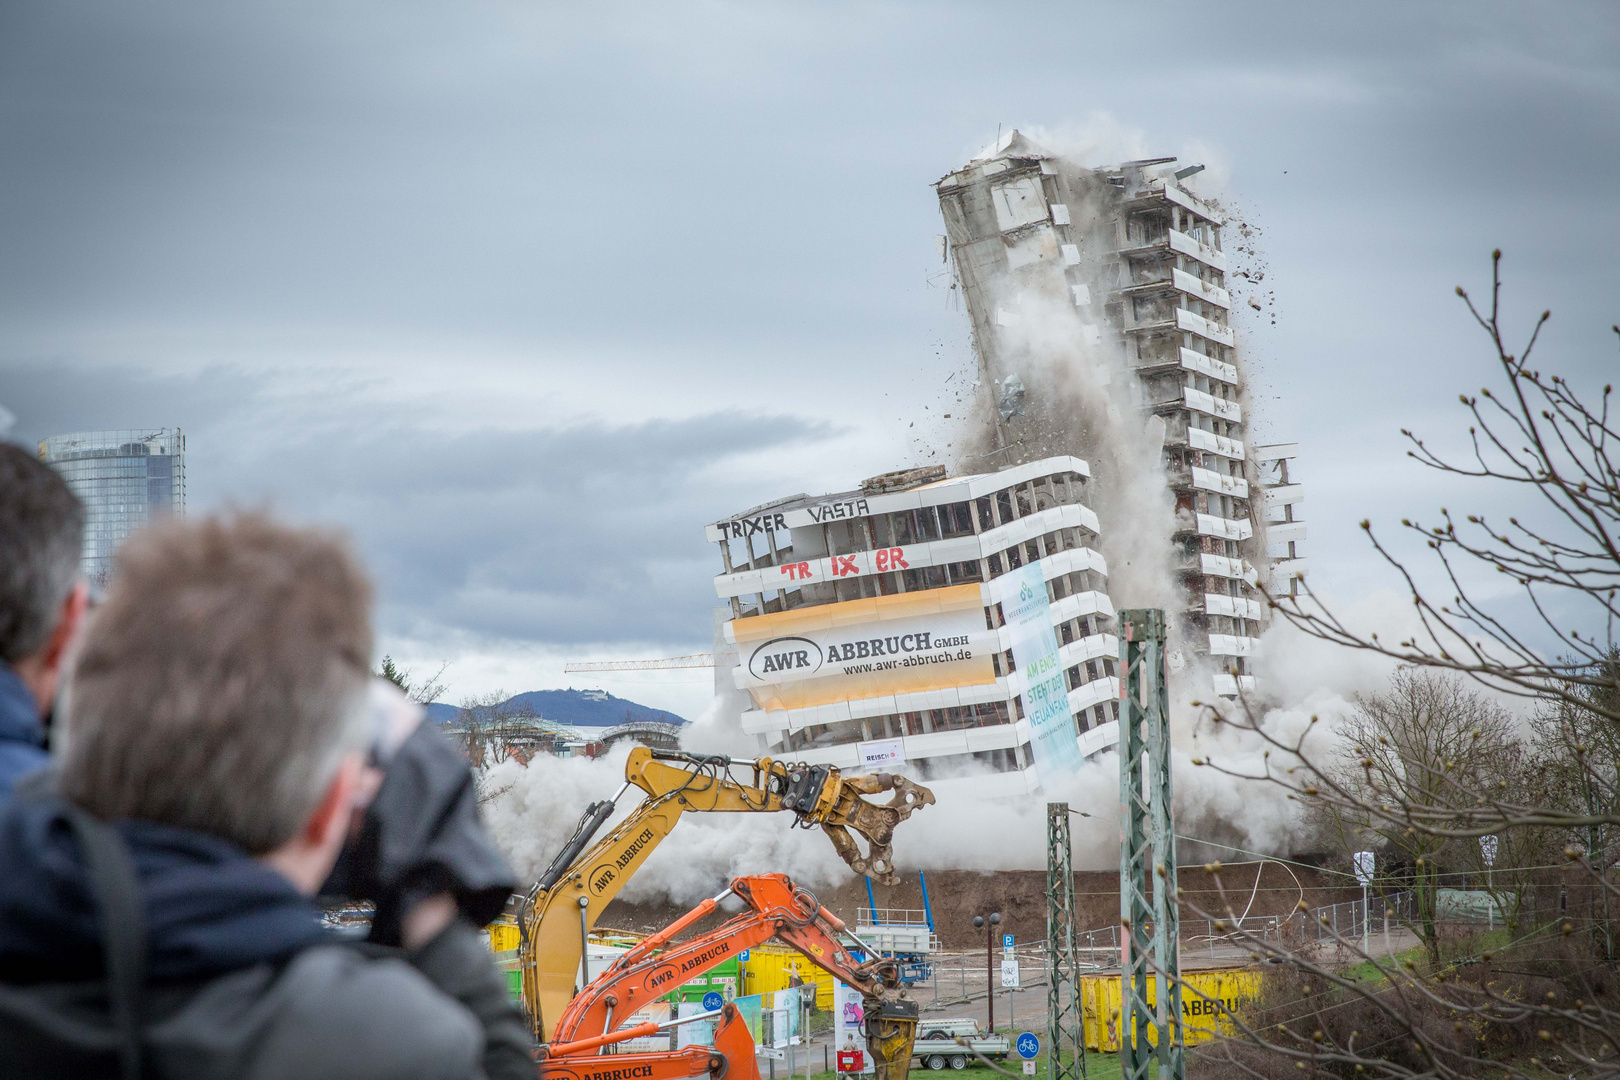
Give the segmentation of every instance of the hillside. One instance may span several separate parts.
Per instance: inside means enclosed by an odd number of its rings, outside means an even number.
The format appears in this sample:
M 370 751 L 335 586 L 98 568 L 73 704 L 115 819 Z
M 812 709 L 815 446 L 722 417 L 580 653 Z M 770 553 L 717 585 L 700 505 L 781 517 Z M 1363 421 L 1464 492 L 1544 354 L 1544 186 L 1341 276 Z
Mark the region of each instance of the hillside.
M 529 691 L 510 698 L 507 703 L 516 707 L 531 706 L 535 714 L 546 719 L 581 727 L 610 727 L 631 720 L 647 720 L 684 725 L 684 719 L 670 712 L 650 707 L 617 697 L 605 691 L 565 689 Z M 426 707 L 429 718 L 440 724 L 452 720 L 457 710 L 455 706 L 443 703 L 433 703 Z

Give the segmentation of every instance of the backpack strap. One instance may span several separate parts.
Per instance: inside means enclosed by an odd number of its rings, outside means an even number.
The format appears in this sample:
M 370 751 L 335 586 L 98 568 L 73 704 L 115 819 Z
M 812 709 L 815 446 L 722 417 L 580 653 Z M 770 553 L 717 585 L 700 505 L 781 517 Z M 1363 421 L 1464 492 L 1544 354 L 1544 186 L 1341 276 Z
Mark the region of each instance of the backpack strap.
M 145 911 L 133 862 L 125 842 L 113 827 L 90 816 L 79 808 L 70 806 L 67 813 L 83 854 L 91 882 L 91 890 L 100 907 L 100 920 L 112 1017 L 121 1037 L 119 1051 L 123 1080 L 140 1080 L 143 1074 L 140 1011 L 139 1006 L 145 988 L 147 952 Z

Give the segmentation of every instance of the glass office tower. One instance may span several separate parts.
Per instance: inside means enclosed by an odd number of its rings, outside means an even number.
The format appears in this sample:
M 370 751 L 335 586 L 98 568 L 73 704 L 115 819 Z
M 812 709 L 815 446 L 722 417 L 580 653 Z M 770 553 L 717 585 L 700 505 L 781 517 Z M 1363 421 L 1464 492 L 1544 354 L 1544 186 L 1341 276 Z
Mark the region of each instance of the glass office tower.
M 185 514 L 185 436 L 179 428 L 150 428 L 70 433 L 49 437 L 38 445 L 39 458 L 55 467 L 86 505 L 87 519 L 82 565 L 86 578 L 102 588 L 109 582 L 115 553 L 124 539 L 148 523 L 168 515 Z

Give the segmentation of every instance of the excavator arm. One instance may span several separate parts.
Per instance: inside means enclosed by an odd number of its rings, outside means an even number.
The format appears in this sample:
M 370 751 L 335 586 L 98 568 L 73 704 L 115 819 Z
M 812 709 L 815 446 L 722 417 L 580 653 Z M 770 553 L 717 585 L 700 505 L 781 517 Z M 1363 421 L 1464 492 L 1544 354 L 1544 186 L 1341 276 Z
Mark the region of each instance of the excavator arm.
M 844 778 L 833 766 L 786 763 L 767 758 L 748 761 L 635 747 L 626 762 L 624 792 L 634 786 L 645 793 L 646 799 L 599 840 L 596 836 L 614 812 L 617 798 L 588 806 L 572 836 L 526 896 L 519 922 L 524 997 L 537 1040 L 554 1036 L 553 1022 L 586 979 L 583 964 L 590 930 L 608 904 L 688 811 L 743 813 L 791 812 L 802 827 L 820 827 L 853 870 L 892 885 L 897 880 L 892 866 L 892 832 L 915 808 L 935 802 L 930 790 L 903 777 L 885 774 Z M 865 796 L 892 793 L 888 803 L 869 802 Z M 853 833 L 865 837 L 869 850 L 863 855 Z
M 721 896 L 707 900 L 670 926 L 638 943 L 574 998 L 556 1024 L 552 1043 L 542 1048 L 545 1060 L 570 1060 L 576 1051 L 593 1049 L 612 1033 L 615 1019 L 631 1015 L 683 983 L 744 950 L 774 939 L 794 946 L 813 963 L 861 991 L 865 999 L 868 1041 L 877 1061 L 877 1080 L 906 1080 L 919 1010 L 904 995 L 895 961 L 880 957 L 858 963 L 839 939 L 846 925 L 821 906 L 814 895 L 779 873 L 736 878 Z M 715 910 L 721 901 L 734 894 L 750 908 L 714 930 L 676 944 L 673 939 Z

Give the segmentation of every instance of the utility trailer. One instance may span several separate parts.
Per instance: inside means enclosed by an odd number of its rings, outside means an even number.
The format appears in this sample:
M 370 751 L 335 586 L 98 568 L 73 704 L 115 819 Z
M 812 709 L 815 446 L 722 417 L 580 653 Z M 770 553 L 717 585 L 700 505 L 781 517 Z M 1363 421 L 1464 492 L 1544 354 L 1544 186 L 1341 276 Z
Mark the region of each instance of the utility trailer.
M 994 1060 L 1006 1060 L 1013 1047 L 1008 1037 L 980 1033 L 973 1018 L 928 1018 L 919 1022 L 913 1050 L 914 1064 L 931 1070 L 962 1069 L 979 1061 L 975 1053 Z

